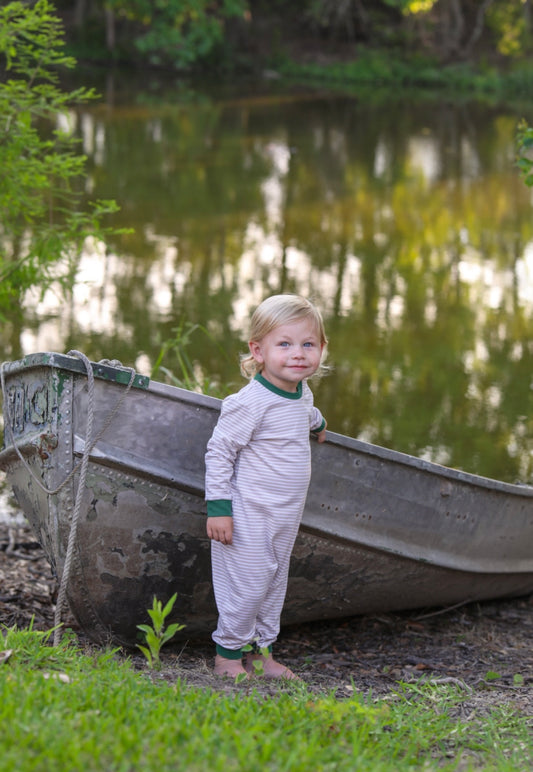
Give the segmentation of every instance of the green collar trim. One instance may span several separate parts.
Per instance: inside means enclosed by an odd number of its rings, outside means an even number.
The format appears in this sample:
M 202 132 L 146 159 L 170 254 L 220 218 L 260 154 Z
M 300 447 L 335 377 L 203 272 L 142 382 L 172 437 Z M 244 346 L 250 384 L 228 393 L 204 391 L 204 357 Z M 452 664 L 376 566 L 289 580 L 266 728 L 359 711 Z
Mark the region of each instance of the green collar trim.
M 279 388 L 266 379 L 261 373 L 257 373 L 254 377 L 254 380 L 256 380 L 269 390 L 278 395 L 288 399 L 296 400 L 302 398 L 302 382 L 298 382 L 296 392 L 290 392 Z

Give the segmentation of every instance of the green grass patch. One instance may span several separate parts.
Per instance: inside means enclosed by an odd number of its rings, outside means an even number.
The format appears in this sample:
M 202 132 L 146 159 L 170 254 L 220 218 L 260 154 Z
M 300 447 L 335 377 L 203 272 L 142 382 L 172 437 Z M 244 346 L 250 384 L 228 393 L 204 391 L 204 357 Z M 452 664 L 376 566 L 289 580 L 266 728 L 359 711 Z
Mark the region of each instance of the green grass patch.
M 46 772 L 52 769 L 117 772 L 265 770 L 323 771 L 438 769 L 529 770 L 533 761 L 533 744 L 525 716 L 504 706 L 481 718 L 460 718 L 465 692 L 453 685 L 404 685 L 386 698 L 376 700 L 354 693 L 353 699 L 337 700 L 331 694 L 317 695 L 301 684 L 295 684 L 275 698 L 264 698 L 247 684 L 237 695 L 214 690 L 191 688 L 181 681 L 155 680 L 135 670 L 127 659 L 110 650 L 81 651 L 72 636 L 66 635 L 58 646 L 50 646 L 48 634 L 31 631 L 5 630 L 0 645 L 4 652 L 0 666 L 0 755 L 3 769 Z
M 505 71 L 490 67 L 474 67 L 466 63 L 455 63 L 444 66 L 435 60 L 417 55 L 410 56 L 404 55 L 400 56 L 377 50 L 361 50 L 353 60 L 328 63 L 307 63 L 303 64 L 282 58 L 274 65 L 281 75 L 288 80 L 335 89 L 353 90 L 360 95 L 377 88 L 385 90 L 401 89 L 403 97 L 412 90 L 418 93 L 428 93 L 439 97 L 500 100 L 518 99 L 530 96 L 533 80 L 533 63 L 522 63 Z

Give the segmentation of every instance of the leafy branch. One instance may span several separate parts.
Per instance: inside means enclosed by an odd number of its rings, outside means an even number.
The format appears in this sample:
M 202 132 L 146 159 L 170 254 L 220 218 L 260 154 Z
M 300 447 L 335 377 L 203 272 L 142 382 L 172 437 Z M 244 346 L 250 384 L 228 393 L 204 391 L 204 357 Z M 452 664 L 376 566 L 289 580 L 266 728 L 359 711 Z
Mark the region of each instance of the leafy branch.
M 102 226 L 102 218 L 118 209 L 114 201 L 104 201 L 86 205 L 83 200 L 86 157 L 79 152 L 79 142 L 71 125 L 73 107 L 94 99 L 97 94 L 91 89 L 81 88 L 64 92 L 58 85 L 58 68 L 73 68 L 76 60 L 65 54 L 62 25 L 48 0 L 38 0 L 32 4 L 12 2 L 0 7 L 0 197 L 0 318 L 19 307 L 26 290 L 37 284 L 43 292 L 55 281 L 65 288 L 75 272 L 75 267 L 87 238 L 91 236 L 101 241 L 116 230 Z
M 526 120 L 522 120 L 518 125 L 517 134 L 517 165 L 520 171 L 523 180 L 528 187 L 533 186 L 533 128 L 527 124 Z

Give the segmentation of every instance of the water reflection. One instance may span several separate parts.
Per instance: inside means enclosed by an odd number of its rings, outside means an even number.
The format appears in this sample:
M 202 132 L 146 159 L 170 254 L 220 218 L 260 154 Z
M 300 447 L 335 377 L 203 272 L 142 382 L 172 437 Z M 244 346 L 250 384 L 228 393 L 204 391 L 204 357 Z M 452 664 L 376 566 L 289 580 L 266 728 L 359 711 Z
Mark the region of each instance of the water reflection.
M 105 248 L 89 243 L 79 262 L 79 276 L 68 307 L 55 295 L 31 298 L 22 329 L 4 329 L 0 344 L 6 359 L 34 350 L 79 348 L 93 358 L 115 357 L 148 373 L 164 341 L 184 319 L 207 326 L 214 340 L 198 333 L 191 352 L 200 373 L 223 384 L 239 385 L 237 360 L 251 310 L 269 293 L 293 291 L 312 296 L 325 312 L 333 373 L 315 386 L 316 397 L 333 430 L 503 480 L 531 479 L 533 249 L 531 193 L 519 180 L 514 164 L 514 134 L 518 116 L 507 110 L 473 105 L 388 103 L 383 107 L 349 98 L 301 95 L 297 99 L 201 100 L 181 105 L 177 99 L 147 106 L 139 100 L 116 106 L 109 102 L 71 117 L 89 160 L 88 192 L 91 198 L 115 198 L 122 208 L 114 223 L 136 229 Z M 171 369 L 178 365 L 171 357 L 164 363 Z

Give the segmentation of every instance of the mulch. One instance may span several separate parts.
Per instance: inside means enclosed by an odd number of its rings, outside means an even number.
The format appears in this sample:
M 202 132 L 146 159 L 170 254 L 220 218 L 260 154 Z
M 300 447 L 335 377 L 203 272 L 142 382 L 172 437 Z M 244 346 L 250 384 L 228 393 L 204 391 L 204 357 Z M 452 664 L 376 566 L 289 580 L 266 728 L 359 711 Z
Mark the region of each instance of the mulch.
M 460 709 L 464 715 L 485 713 L 495 706 L 507 704 L 522 714 L 533 717 L 533 596 L 521 598 L 470 604 L 450 609 L 431 609 L 357 617 L 336 621 L 317 622 L 283 629 L 275 648 L 276 657 L 295 671 L 312 692 L 332 694 L 344 700 L 357 692 L 375 697 L 393 694 L 418 681 L 455 685 L 462 696 Z M 41 548 L 29 527 L 24 524 L 0 524 L 0 631 L 5 627 L 26 627 L 31 623 L 36 630 L 49 630 L 53 627 L 57 584 Z M 162 651 L 162 668 L 158 671 L 149 671 L 142 654 L 136 650 L 125 652 L 139 672 L 153 678 L 173 682 L 179 679 L 191 686 L 236 693 L 251 688 L 261 697 L 270 697 L 293 687 L 289 683 L 269 682 L 256 678 L 246 685 L 215 677 L 212 672 L 213 646 L 209 640 L 192 640 L 166 646 Z M 64 623 L 73 629 L 82 647 L 95 648 L 68 614 Z

